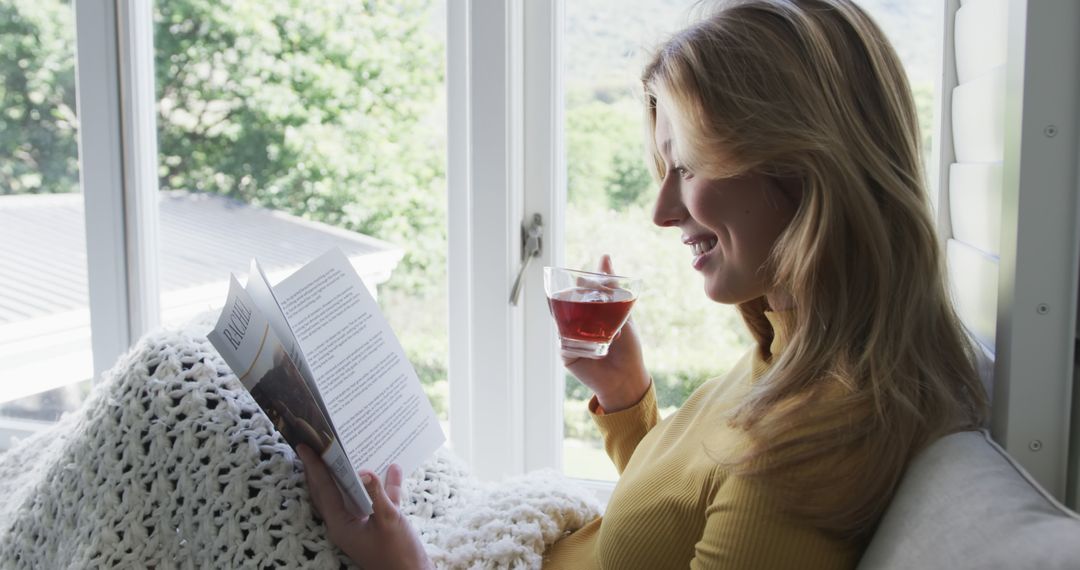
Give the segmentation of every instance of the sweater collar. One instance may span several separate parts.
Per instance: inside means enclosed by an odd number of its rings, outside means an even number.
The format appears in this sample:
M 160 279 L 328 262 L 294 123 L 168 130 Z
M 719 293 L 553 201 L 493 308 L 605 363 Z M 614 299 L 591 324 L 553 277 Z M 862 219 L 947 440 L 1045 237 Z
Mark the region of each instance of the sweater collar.
M 793 315 L 793 310 L 777 311 L 766 310 L 764 314 L 772 327 L 774 335 L 768 351 L 774 356 L 781 353 L 787 345 L 790 331 L 788 329 L 787 322 Z

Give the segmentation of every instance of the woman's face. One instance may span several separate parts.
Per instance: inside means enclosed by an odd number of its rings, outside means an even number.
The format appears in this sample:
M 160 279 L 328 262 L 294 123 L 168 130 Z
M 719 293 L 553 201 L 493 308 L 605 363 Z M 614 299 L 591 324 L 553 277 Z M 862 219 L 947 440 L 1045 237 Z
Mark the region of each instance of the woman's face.
M 768 280 L 763 267 L 777 238 L 794 216 L 797 208 L 797 190 L 785 191 L 775 179 L 759 174 L 751 174 L 725 179 L 708 179 L 686 170 L 676 153 L 680 145 L 672 139 L 671 123 L 663 107 L 657 106 L 656 113 L 655 144 L 663 159 L 664 173 L 654 211 L 654 222 L 659 226 L 680 228 L 682 240 L 690 249 L 692 266 L 703 275 L 705 293 L 713 301 L 728 304 L 742 303 L 770 293 L 767 289 Z

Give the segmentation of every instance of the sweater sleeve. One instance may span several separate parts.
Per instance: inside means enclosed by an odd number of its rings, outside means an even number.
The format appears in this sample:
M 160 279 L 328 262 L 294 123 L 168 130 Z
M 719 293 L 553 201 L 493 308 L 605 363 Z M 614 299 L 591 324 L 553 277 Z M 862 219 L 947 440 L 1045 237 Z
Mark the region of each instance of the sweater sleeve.
M 857 551 L 844 541 L 831 537 L 816 529 L 779 512 L 774 503 L 758 482 L 739 477 L 729 477 L 723 483 L 706 511 L 706 525 L 701 537 L 695 546 L 695 555 L 690 564 L 692 570 L 755 568 L 786 569 L 853 568 L 857 562 Z
M 598 400 L 594 394 L 588 405 L 591 415 L 603 437 L 606 451 L 621 475 L 639 442 L 658 423 L 658 411 L 654 387 L 651 382 L 648 390 L 639 402 L 632 407 L 614 412 L 607 412 L 600 410 Z

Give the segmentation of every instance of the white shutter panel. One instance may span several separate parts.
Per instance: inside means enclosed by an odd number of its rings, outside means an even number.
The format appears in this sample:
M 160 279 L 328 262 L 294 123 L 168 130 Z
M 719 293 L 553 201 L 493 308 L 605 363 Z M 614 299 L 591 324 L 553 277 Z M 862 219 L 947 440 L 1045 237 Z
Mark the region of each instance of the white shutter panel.
M 959 85 L 953 91 L 952 108 L 954 148 L 957 162 L 964 163 L 987 162 L 997 162 L 1002 160 L 1004 153 L 1005 86 L 1003 66 L 998 66 L 980 76 Z
M 949 190 L 948 195 L 952 226 L 953 238 L 991 255 L 995 260 L 1000 253 L 1002 187 L 1002 162 L 992 162 L 990 163 L 953 163 L 949 169 Z
M 948 166 L 947 199 L 952 233 L 946 248 L 948 271 L 954 302 L 961 321 L 982 347 L 986 357 L 991 361 L 995 358 L 999 259 L 1001 233 L 1002 167 L 1004 152 L 1006 29 L 1008 4 L 1006 0 L 966 0 L 955 13 L 953 35 L 957 85 L 951 90 L 951 131 L 955 161 Z M 981 368 L 988 391 L 992 384 L 992 365 Z
M 949 277 L 955 291 L 963 293 L 954 296 L 955 307 L 961 319 L 978 342 L 992 354 L 995 344 L 998 286 L 998 258 L 960 241 L 953 239 L 948 242 L 947 253 L 949 261 Z
M 995 68 L 1005 65 L 1007 48 L 1007 0 L 980 0 L 965 3 L 964 8 L 957 11 L 955 18 L 955 62 L 958 82 L 963 84 Z

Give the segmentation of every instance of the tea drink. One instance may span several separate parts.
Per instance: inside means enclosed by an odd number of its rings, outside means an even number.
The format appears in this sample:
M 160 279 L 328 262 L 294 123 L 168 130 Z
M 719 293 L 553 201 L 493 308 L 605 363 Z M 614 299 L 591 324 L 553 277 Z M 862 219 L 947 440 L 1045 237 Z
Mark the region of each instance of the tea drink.
M 629 291 L 618 288 L 602 290 L 574 287 L 553 293 L 548 299 L 549 307 L 558 327 L 560 336 L 564 339 L 609 343 L 627 319 L 636 297 Z
M 641 279 L 602 273 L 596 273 L 556 267 L 544 267 L 544 287 L 550 311 L 555 320 L 559 333 L 560 349 L 563 356 L 598 359 L 606 357 L 611 342 L 627 320 L 632 307 L 641 290 Z

